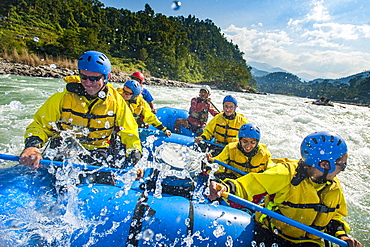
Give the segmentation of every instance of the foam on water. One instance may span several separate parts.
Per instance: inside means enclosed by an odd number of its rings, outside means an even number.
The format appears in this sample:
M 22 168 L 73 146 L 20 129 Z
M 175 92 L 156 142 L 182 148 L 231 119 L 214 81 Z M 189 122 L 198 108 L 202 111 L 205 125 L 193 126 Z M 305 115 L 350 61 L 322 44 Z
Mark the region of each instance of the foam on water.
M 211 98 L 218 109 L 222 110 L 222 99 L 230 93 L 238 99 L 239 105 L 237 111 L 245 115 L 249 121 L 258 125 L 261 130 L 261 142 L 267 145 L 272 154 L 273 158 L 285 157 L 298 159 L 300 143 L 304 137 L 313 132 L 321 130 L 333 131 L 341 135 L 346 141 L 349 148 L 349 165 L 345 172 L 338 175 L 344 191 L 348 205 L 349 215 L 347 219 L 352 228 L 351 235 L 355 237 L 362 242 L 364 246 L 370 245 L 370 200 L 369 196 L 370 192 L 370 108 L 351 105 L 341 105 L 337 104 L 333 107 L 319 106 L 311 104 L 311 100 L 295 97 L 289 97 L 281 95 L 263 95 L 239 93 L 217 90 L 213 90 Z M 63 81 L 58 79 L 46 79 L 12 76 L 0 76 L 0 152 L 17 155 L 23 150 L 23 137 L 25 128 L 32 120 L 32 115 L 51 94 L 58 92 L 63 85 Z M 154 104 L 157 108 L 168 106 L 184 109 L 189 109 L 191 97 L 198 96 L 199 89 L 150 86 L 146 86 L 155 98 Z M 36 231 L 44 230 L 49 232 L 52 237 L 58 238 L 57 230 L 64 233 L 83 222 L 76 222 L 75 202 L 70 201 L 59 222 L 37 219 L 38 223 L 34 225 Z M 43 229 L 46 225 L 52 226 L 53 231 Z M 155 239 L 161 236 L 152 236 L 149 232 L 147 235 Z M 66 243 L 61 238 L 58 243 Z M 113 84 L 117 87 L 121 87 L 121 84 Z M 34 217 L 38 217 L 35 210 Z

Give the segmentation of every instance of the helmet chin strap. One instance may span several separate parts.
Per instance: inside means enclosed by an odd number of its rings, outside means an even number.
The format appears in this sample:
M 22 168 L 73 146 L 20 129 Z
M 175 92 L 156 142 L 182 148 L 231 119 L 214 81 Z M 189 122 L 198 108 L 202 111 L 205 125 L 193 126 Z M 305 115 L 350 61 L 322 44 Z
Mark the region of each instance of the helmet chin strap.
M 321 184 L 327 182 L 327 177 L 329 170 L 326 170 L 325 168 L 323 175 L 316 180 L 315 182 L 319 184 Z

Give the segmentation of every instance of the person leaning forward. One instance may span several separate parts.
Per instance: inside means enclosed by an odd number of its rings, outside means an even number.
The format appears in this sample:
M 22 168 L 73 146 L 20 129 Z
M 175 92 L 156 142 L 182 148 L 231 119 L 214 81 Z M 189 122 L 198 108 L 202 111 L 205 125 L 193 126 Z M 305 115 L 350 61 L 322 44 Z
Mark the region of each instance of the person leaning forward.
M 211 181 L 209 199 L 214 200 L 220 197 L 223 192 L 227 191 L 239 197 L 252 201 L 256 197 L 263 194 L 267 194 L 264 200 L 264 207 L 304 224 L 323 231 L 348 243 L 349 247 L 362 247 L 361 243 L 347 235 L 350 230 L 349 226 L 343 218 L 347 216 L 347 207 L 340 183 L 336 175 L 345 170 L 348 156 L 346 143 L 342 137 L 335 133 L 327 131 L 321 131 L 310 134 L 301 142 L 301 157 L 299 161 L 285 158 L 272 160 L 277 164 L 262 173 L 251 173 L 234 180 L 230 179 L 224 179 L 222 184 Z M 314 247 L 321 247 L 326 246 L 323 239 L 290 225 L 260 213 L 256 211 L 255 218 L 255 227 L 254 234 L 257 245 L 264 243 L 265 247 L 274 244 L 279 246 Z
M 35 114 L 33 122 L 26 128 L 25 139 L 25 148 L 20 156 L 20 163 L 37 169 L 41 166 L 39 162 L 42 157 L 39 148 L 43 147 L 49 139 L 60 140 L 63 132 L 72 132 L 81 145 L 91 154 L 84 158 L 91 164 L 97 161 L 91 157 L 99 157 L 103 159 L 108 156 L 109 146 L 113 132 L 118 129 L 117 135 L 124 146 L 126 150 L 126 154 L 132 158 L 133 163 L 137 163 L 141 156 L 141 146 L 139 137 L 137 124 L 124 100 L 108 81 L 111 75 L 111 65 L 107 56 L 102 53 L 95 51 L 88 51 L 81 55 L 78 61 L 79 76 L 80 82 L 73 82 L 67 83 L 66 88 L 63 92 L 57 92 L 48 99 Z M 96 165 L 102 165 L 99 158 Z
M 117 91 L 121 94 L 123 98 L 126 102 L 129 107 L 140 128 L 148 128 L 150 124 L 159 130 L 164 132 L 167 136 L 171 136 L 171 132 L 167 127 L 163 126 L 162 122 L 158 120 L 157 116 L 152 112 L 149 105 L 143 98 L 141 94 L 141 90 L 142 88 L 138 81 L 133 80 L 129 80 L 124 84 L 123 88 L 118 88 Z

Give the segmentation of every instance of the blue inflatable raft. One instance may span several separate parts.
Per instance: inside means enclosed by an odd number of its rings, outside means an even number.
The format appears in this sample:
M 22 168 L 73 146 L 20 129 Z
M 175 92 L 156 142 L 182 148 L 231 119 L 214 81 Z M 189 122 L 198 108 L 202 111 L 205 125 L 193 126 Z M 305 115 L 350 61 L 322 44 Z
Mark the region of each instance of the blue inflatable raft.
M 165 126 L 173 132 L 174 132 L 174 128 L 176 120 L 179 118 L 187 119 L 189 115 L 188 111 L 180 109 L 169 107 L 163 107 L 158 109 L 156 115 L 157 117 L 163 124 Z M 195 137 L 197 135 L 196 134 L 185 128 L 181 126 L 179 134 L 187 136 Z
M 204 194 L 206 184 L 198 163 L 189 166 L 199 159 L 191 148 L 193 144 L 193 137 L 173 134 L 169 138 L 158 131 L 148 130 L 141 130 L 140 134 L 146 149 L 150 151 L 151 158 L 141 162 L 145 165 L 152 165 L 152 169 L 147 169 L 145 179 L 128 185 L 123 180 L 115 186 L 102 184 L 86 184 L 74 185 L 63 192 L 61 182 L 68 185 L 73 178 L 75 169 L 80 170 L 81 166 L 59 169 L 59 174 L 55 174 L 56 170 L 49 166 L 45 166 L 36 171 L 22 166 L 0 169 L 0 205 L 0 229 L 2 233 L 0 240 L 0 246 L 164 246 L 250 246 L 253 238 L 253 220 L 250 214 L 222 204 L 209 202 Z M 167 167 L 166 174 L 157 167 Z M 117 176 L 127 176 L 128 172 Z

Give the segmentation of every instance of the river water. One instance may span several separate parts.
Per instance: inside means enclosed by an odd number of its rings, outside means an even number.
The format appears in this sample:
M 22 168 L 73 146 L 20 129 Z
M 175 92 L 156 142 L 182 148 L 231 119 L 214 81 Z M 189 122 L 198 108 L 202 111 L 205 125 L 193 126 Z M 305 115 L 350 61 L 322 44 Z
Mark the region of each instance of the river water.
M 312 105 L 309 99 L 270 94 L 266 95 L 240 93 L 218 90 L 213 90 L 211 97 L 218 110 L 222 108 L 222 100 L 226 95 L 231 94 L 237 98 L 239 105 L 237 111 L 245 115 L 249 121 L 258 125 L 262 132 L 261 142 L 267 145 L 272 154 L 273 158 L 285 157 L 298 159 L 300 143 L 305 136 L 315 131 L 326 130 L 337 132 L 345 139 L 349 148 L 349 164 L 347 170 L 338 175 L 341 182 L 347 200 L 349 215 L 347 219 L 352 228 L 351 235 L 362 242 L 364 246 L 370 246 L 370 118 L 370 108 L 350 105 L 337 104 L 333 107 Z M 64 80 L 58 79 L 35 78 L 7 75 L 1 75 L 0 80 L 0 153 L 19 155 L 23 148 L 23 137 L 26 126 L 32 121 L 32 117 L 35 112 L 50 95 L 63 89 L 65 85 Z M 154 103 L 157 108 L 168 106 L 184 109 L 188 109 L 191 98 L 198 95 L 198 89 L 155 86 L 147 86 L 155 99 Z M 12 162 L 0 161 L 2 167 L 12 165 Z M 117 88 L 120 84 L 114 84 Z

